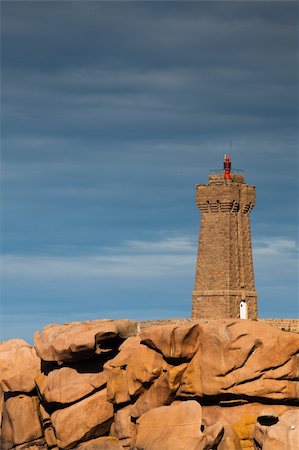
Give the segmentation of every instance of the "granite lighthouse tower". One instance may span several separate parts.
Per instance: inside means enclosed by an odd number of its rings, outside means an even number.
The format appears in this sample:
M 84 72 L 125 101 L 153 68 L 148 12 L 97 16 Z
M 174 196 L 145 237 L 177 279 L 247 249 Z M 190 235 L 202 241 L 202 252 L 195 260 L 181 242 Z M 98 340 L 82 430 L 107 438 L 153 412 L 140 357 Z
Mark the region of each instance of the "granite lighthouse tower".
M 201 215 L 200 232 L 194 290 L 192 294 L 192 317 L 209 319 L 224 318 L 246 318 L 253 319 L 257 318 L 257 294 L 255 288 L 251 242 L 250 213 L 255 204 L 255 186 L 246 184 L 243 174 L 239 171 L 231 171 L 231 163 L 229 157 L 225 154 L 224 171 L 215 171 L 209 175 L 208 184 L 200 184 L 196 186 L 196 203 L 200 210 Z

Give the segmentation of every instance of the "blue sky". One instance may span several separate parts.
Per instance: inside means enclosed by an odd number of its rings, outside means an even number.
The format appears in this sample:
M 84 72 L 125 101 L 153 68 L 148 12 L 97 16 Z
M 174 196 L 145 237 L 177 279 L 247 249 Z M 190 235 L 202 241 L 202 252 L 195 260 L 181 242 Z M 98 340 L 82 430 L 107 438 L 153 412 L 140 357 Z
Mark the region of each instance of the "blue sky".
M 1 104 L 2 108 L 1 159 L 1 251 L 2 255 L 0 339 L 21 337 L 31 341 L 33 333 L 48 323 L 109 317 L 118 318 L 149 319 L 190 316 L 200 216 L 195 204 L 195 184 L 206 183 L 209 169 L 220 168 L 231 138 L 233 167 L 244 169 L 247 183 L 257 185 L 257 204 L 251 215 L 256 285 L 260 317 L 298 317 L 298 2 L 182 2 L 20 1 L 2 1 Z

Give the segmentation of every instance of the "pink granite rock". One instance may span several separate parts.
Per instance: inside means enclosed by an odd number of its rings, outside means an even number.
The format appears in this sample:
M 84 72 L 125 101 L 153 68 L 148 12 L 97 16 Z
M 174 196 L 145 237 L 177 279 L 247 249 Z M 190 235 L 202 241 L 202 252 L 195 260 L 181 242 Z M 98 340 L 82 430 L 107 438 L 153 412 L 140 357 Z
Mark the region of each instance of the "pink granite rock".
M 130 404 L 117 410 L 114 415 L 114 421 L 111 427 L 110 431 L 110 435 L 117 437 L 121 445 L 125 448 L 134 448 L 135 443 L 136 439 L 136 425 L 132 422 L 130 412 Z
M 90 358 L 97 354 L 107 353 L 118 348 L 121 343 L 128 337 L 136 335 L 137 331 L 137 322 L 125 319 L 121 320 L 103 320 L 88 322 L 75 322 L 58 325 L 49 325 L 44 328 L 41 333 L 36 332 L 34 338 L 34 345 L 38 356 L 45 361 L 56 361 L 60 363 Z
M 131 344 L 124 346 L 115 358 L 105 364 L 105 368 L 110 374 L 107 384 L 108 396 L 109 401 L 116 403 L 121 403 L 129 401 L 131 397 L 141 393 L 144 390 L 143 385 L 149 383 L 159 376 L 163 368 L 168 366 L 163 359 L 162 355 L 142 344 L 135 339 Z
M 167 373 L 163 372 L 157 380 L 152 384 L 148 390 L 141 394 L 135 403 L 131 408 L 130 413 L 132 417 L 137 418 L 148 411 L 166 405 L 170 405 L 172 398 L 172 393 L 169 388 Z
M 253 444 L 253 438 L 254 430 L 258 417 L 265 408 L 265 404 L 255 403 L 247 403 L 235 405 L 229 402 L 221 405 L 202 406 L 203 416 L 203 420 L 209 425 L 219 422 L 225 423 L 234 430 L 237 434 L 242 447 L 243 448 L 252 448 Z M 293 406 L 281 405 L 271 405 L 271 409 L 276 416 L 278 416 L 290 409 L 297 408 Z M 224 428 L 227 430 L 228 426 Z M 224 436 L 225 439 L 226 432 Z
M 7 450 L 19 445 L 43 438 L 43 432 L 39 417 L 39 402 L 37 397 L 31 396 L 24 394 L 20 394 L 7 399 L 4 404 L 2 428 L 2 445 L 1 450 Z M 42 443 L 46 443 L 43 439 Z
M 108 379 L 107 384 L 107 398 L 109 402 L 117 404 L 125 403 L 130 401 L 130 397 L 128 389 L 128 383 L 126 374 L 124 370 L 118 367 L 116 367 L 111 373 Z
M 0 352 L 3 352 L 11 350 L 17 350 L 18 348 L 25 347 L 31 348 L 30 344 L 29 344 L 25 341 L 21 339 L 11 339 L 9 340 L 0 342 Z
M 37 356 L 35 350 L 27 342 L 17 339 L 12 340 L 0 343 L 0 384 L 3 392 L 31 392 L 35 387 L 34 379 L 40 372 L 41 361 Z
M 0 386 L 0 449 L 1 447 L 1 432 L 2 418 L 3 414 L 4 400 L 4 395 L 1 389 L 1 384 Z
M 203 450 L 215 447 L 215 449 L 221 440 L 224 430 L 221 425 L 216 425 L 205 430 L 204 433 L 201 431 L 202 419 L 201 405 L 195 401 L 191 401 L 182 402 L 153 409 L 142 415 L 137 422 L 138 426 L 136 444 L 136 450 Z
M 40 415 L 42 426 L 44 433 L 45 440 L 48 448 L 51 449 L 55 447 L 57 447 L 57 441 L 51 419 L 50 415 L 43 406 L 42 404 L 39 405 L 40 409 Z
M 87 441 L 82 443 L 77 446 L 76 447 L 77 450 L 123 450 L 123 448 L 117 438 L 109 436 L 104 436 L 106 437 L 102 437 Z
M 48 446 L 44 443 L 44 439 L 36 439 L 38 440 L 31 441 L 14 447 L 13 450 L 49 450 Z M 55 448 L 50 449 L 52 450 L 59 450 L 57 447 Z
M 138 336 L 134 336 L 127 339 L 121 344 L 119 348 L 119 352 L 113 359 L 109 359 L 104 365 L 104 370 L 109 372 L 113 370 L 114 368 L 119 367 L 125 368 L 126 367 L 129 360 L 129 358 L 133 353 L 139 349 L 140 345 L 140 337 Z
M 62 367 L 62 368 L 54 370 L 47 375 L 41 374 L 35 380 L 40 394 L 44 401 L 49 404 L 53 403 L 58 406 L 75 402 L 90 394 L 95 390 L 105 386 L 108 376 L 105 372 L 93 373 L 81 373 L 70 367 Z
M 130 396 L 133 396 L 141 392 L 144 384 L 150 382 L 159 377 L 159 376 L 162 371 L 162 369 L 167 367 L 167 365 L 164 361 L 162 355 L 144 345 L 140 344 L 136 349 L 129 357 L 127 363 L 126 374 L 128 382 L 128 387 Z
M 134 404 L 131 408 L 130 412 L 132 417 L 137 418 L 146 412 L 157 407 L 169 405 L 173 400 L 176 392 L 179 386 L 181 376 L 188 365 L 183 363 L 182 365 L 171 367 L 169 370 L 162 372 L 158 379 L 153 382 L 149 389 L 142 393 Z
M 261 412 L 258 418 L 258 421 L 254 431 L 254 441 L 256 450 L 298 450 L 299 446 L 299 409 L 284 412 L 280 417 L 275 412 L 271 411 L 271 407 Z
M 198 349 L 199 341 L 200 325 L 184 325 L 180 326 L 174 325 L 169 325 L 149 328 L 140 334 L 141 343 L 142 343 L 155 350 L 163 354 L 165 358 L 177 359 L 184 360 L 190 360 Z
M 87 440 L 102 436 L 108 433 L 113 419 L 113 405 L 107 401 L 107 395 L 106 388 L 66 408 L 55 411 L 51 416 L 51 420 L 54 428 L 59 448 L 66 449 L 74 447 L 82 441 L 87 441 Z
M 278 330 L 268 325 L 254 321 L 229 319 L 221 321 L 214 321 L 201 327 L 200 340 L 200 346 L 188 366 L 182 378 L 178 394 L 187 397 L 207 395 L 211 396 L 233 394 L 238 396 L 261 397 L 277 400 L 298 399 L 299 385 L 297 376 L 298 370 L 299 335 Z

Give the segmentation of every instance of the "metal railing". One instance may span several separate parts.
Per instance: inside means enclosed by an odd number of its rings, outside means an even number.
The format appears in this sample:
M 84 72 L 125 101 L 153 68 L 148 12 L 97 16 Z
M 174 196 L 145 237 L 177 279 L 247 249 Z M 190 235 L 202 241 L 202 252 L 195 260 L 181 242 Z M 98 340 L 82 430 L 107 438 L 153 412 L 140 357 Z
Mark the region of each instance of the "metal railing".
M 243 175 L 245 172 L 244 170 L 240 169 L 231 169 L 230 172 L 232 174 L 239 174 Z M 214 169 L 209 171 L 210 174 L 222 174 L 224 173 L 224 169 Z

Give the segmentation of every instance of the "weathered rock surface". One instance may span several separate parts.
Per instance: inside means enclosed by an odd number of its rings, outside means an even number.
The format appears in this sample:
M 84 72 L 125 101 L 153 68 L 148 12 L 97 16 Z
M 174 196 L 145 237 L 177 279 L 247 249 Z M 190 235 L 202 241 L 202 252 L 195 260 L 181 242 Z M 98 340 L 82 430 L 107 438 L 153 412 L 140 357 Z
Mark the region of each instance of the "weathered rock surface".
M 106 388 L 94 394 L 66 408 L 55 411 L 51 416 L 51 419 L 59 448 L 66 449 L 73 447 L 81 441 L 86 441 L 90 439 L 104 435 L 108 433 L 113 419 L 113 405 L 107 401 L 107 397 Z
M 13 450 L 48 450 L 48 448 L 46 444 L 44 443 L 44 439 L 38 439 L 27 443 L 25 443 L 14 447 Z M 56 448 L 52 450 L 59 450 Z
M 159 377 L 149 388 L 149 389 L 142 393 L 131 409 L 131 416 L 135 418 L 139 417 L 146 412 L 152 409 L 162 406 L 171 404 L 172 401 L 179 386 L 180 377 L 184 371 L 187 365 L 182 363 L 180 366 L 173 366 L 170 370 L 163 372 Z
M 45 361 L 51 361 L 64 362 L 90 358 L 95 355 L 111 351 L 117 349 L 122 342 L 127 338 L 137 334 L 137 322 L 130 320 L 107 320 L 103 319 L 90 322 L 74 322 L 61 325 L 52 324 L 45 327 L 41 333 L 36 332 L 34 338 L 34 346 L 39 357 Z
M 108 401 L 112 403 L 117 404 L 125 403 L 130 401 L 130 397 L 128 389 L 128 382 L 126 374 L 124 370 L 118 367 L 112 371 L 108 380 L 107 387 L 107 397 Z
M 41 362 L 37 356 L 35 351 L 29 344 L 22 340 L 15 339 L 0 343 L 0 384 L 3 392 L 31 392 L 35 387 L 34 379 L 40 371 Z
M 204 433 L 201 431 L 202 419 L 202 413 L 200 403 L 191 400 L 175 404 L 154 409 L 142 415 L 137 421 L 138 427 L 136 446 L 136 450 L 186 450 L 203 450 L 217 445 L 221 440 L 224 429 L 220 424 L 206 429 Z
M 54 370 L 46 376 L 43 374 L 38 375 L 35 380 L 40 394 L 45 402 L 49 404 L 54 403 L 58 407 L 60 405 L 72 403 L 79 400 L 105 385 L 108 377 L 107 373 L 103 372 L 95 373 L 80 373 L 76 370 L 70 367 L 62 367 L 62 368 Z
M 253 436 L 256 423 L 260 414 L 265 408 L 265 404 L 255 403 L 246 403 L 235 406 L 223 406 L 215 405 L 202 407 L 203 415 L 203 420 L 208 426 L 220 422 L 226 424 L 225 430 L 230 428 L 237 434 L 241 447 L 242 448 L 253 449 Z M 288 410 L 295 408 L 294 406 L 280 405 L 271 405 L 271 409 L 277 417 L 279 416 Z M 224 441 L 226 436 L 226 432 L 222 441 Z M 231 446 L 232 450 L 235 447 Z
M 123 450 L 123 448 L 119 442 L 117 438 L 109 436 L 105 437 L 102 437 L 95 439 L 79 444 L 76 448 L 76 449 L 81 450 Z
M 247 397 L 262 397 L 275 400 L 283 400 L 298 399 L 299 390 L 298 373 L 299 334 L 283 332 L 268 325 L 248 320 L 226 320 L 224 321 L 216 321 L 200 326 L 201 330 L 199 339 L 200 345 L 182 378 L 179 394 L 189 398 L 193 396 L 204 396 L 231 395 Z
M 42 404 L 40 404 L 40 417 L 46 443 L 48 448 L 51 449 L 55 447 L 57 447 L 57 440 L 56 438 L 54 429 L 52 424 L 50 415 L 46 410 Z
M 110 435 L 117 437 L 119 441 L 123 448 L 130 448 L 134 447 L 136 439 L 136 424 L 132 422 L 132 418 L 130 412 L 130 406 L 128 405 L 122 408 L 117 410 L 114 415 L 114 421 L 111 427 L 110 431 Z
M 140 337 L 138 336 L 134 336 L 125 340 L 119 347 L 119 352 L 114 358 L 107 361 L 104 365 L 104 370 L 108 371 L 109 373 L 114 368 L 119 367 L 123 367 L 123 368 L 127 366 L 129 358 L 133 353 L 139 349 L 140 345 Z
M 5 402 L 3 411 L 2 434 L 1 436 L 2 440 L 2 450 L 7 450 L 19 445 L 40 439 L 44 436 L 39 418 L 39 403 L 37 397 L 24 394 L 20 394 L 9 398 Z
M 25 341 L 21 339 L 11 339 L 9 340 L 0 342 L 0 351 L 3 352 L 11 350 L 17 350 L 18 348 L 25 347 L 31 348 L 30 344 L 29 344 Z
M 161 373 L 163 368 L 167 367 L 167 365 L 164 361 L 162 355 L 144 345 L 140 344 L 138 348 L 129 356 L 126 369 L 126 373 L 128 381 L 128 388 L 130 396 L 133 396 L 141 392 L 144 384 L 149 383 L 155 379 L 158 378 Z
M 170 359 L 190 360 L 194 355 L 199 345 L 200 326 L 196 325 L 184 325 L 182 326 L 172 325 L 151 328 L 141 333 L 140 338 L 142 343 L 155 350 L 162 353 L 165 358 Z
M 291 410 L 287 411 L 280 416 L 278 416 L 275 412 L 268 409 L 261 412 L 258 418 L 258 422 L 254 431 L 254 442 L 256 450 L 298 450 L 299 446 L 299 410 Z
M 253 450 L 255 445 L 258 450 L 294 449 L 294 430 L 298 428 L 297 419 L 299 338 L 297 334 L 280 331 L 268 325 L 253 321 L 227 319 L 203 324 L 180 326 L 175 325 L 151 328 L 136 336 L 136 322 L 125 320 L 114 321 L 108 320 L 47 326 L 35 339 L 37 354 L 25 341 L 13 340 L 0 344 L 0 399 L 3 403 L 3 417 L 0 444 L 1 450 L 65 450 L 69 449 L 90 450 L 142 450 L 197 450 L 214 448 L 218 450 Z M 273 423 L 266 423 L 269 417 L 264 418 L 266 403 L 270 404 Z

